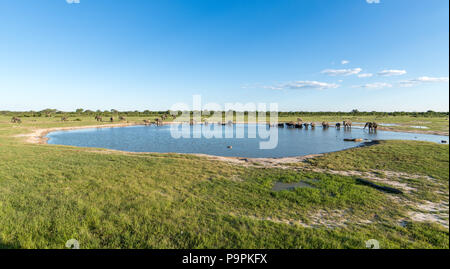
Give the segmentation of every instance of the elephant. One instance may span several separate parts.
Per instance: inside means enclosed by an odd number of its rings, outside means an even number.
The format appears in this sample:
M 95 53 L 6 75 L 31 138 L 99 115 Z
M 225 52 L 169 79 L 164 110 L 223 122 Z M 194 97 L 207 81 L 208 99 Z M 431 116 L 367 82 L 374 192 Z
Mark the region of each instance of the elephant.
M 367 122 L 364 127 L 364 129 L 367 128 L 369 129 L 369 133 L 371 131 L 376 131 L 378 127 L 378 124 L 375 122 Z
M 102 122 L 103 121 L 102 117 L 97 115 L 96 117 L 95 115 L 95 120 L 99 122 L 99 121 Z
M 344 128 L 351 128 L 352 126 L 352 122 L 348 120 L 344 120 L 343 123 Z
M 292 121 L 285 124 L 287 125 L 285 126 L 290 127 L 294 127 L 295 125 L 296 124 Z
M 310 124 L 311 128 L 315 128 L 316 127 L 316 123 L 315 122 L 311 122 Z
M 163 125 L 163 121 L 159 118 L 155 118 L 155 122 L 157 126 L 162 126 Z
M 280 128 L 284 128 L 285 126 L 285 124 L 283 123 L 278 123 L 278 127 Z
M 338 128 L 340 128 L 341 124 L 339 123 L 340 122 L 336 123 L 335 127 Z
M 14 123 L 20 123 L 18 124 L 22 123 L 21 119 L 17 117 L 12 117 L 11 122 Z
M 144 121 L 143 119 L 144 124 L 146 125 L 150 125 L 152 123 L 150 121 L 145 119 Z
M 325 121 L 322 122 L 322 127 L 325 128 L 326 128 L 330 127 L 329 123 Z
M 120 116 L 119 119 L 121 121 L 126 121 L 126 118 L 122 116 Z
M 66 117 L 61 117 L 61 121 L 66 122 L 64 121 L 68 121 L 68 118 Z
M 309 129 L 307 128 L 311 125 L 309 123 L 305 123 L 303 124 L 306 129 Z
M 372 122 L 372 128 L 376 131 L 378 127 L 378 124 L 376 122 Z

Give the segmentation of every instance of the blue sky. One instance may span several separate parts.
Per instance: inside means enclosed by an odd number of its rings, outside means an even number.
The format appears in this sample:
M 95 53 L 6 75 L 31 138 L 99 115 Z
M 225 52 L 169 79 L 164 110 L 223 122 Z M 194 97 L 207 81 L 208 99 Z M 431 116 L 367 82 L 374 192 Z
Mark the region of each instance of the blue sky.
M 38 110 L 49 108 L 64 110 L 84 109 L 155 110 L 167 110 L 176 102 L 192 103 L 192 94 L 201 94 L 203 102 L 215 102 L 221 104 L 228 102 L 276 102 L 282 111 L 349 111 L 355 108 L 364 111 L 406 111 L 449 111 L 449 2 L 445 0 L 381 0 L 377 3 L 369 3 L 365 0 L 223 0 L 151 0 L 79 0 L 80 4 L 69 4 L 64 0 L 0 0 L 0 110 Z

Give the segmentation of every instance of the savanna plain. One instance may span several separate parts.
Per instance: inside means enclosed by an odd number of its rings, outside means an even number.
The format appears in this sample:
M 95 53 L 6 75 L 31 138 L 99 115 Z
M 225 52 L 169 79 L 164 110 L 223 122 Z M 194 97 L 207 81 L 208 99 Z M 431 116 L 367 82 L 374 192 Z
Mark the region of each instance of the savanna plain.
M 222 158 L 184 154 L 135 153 L 93 148 L 83 148 L 45 144 L 35 133 L 42 135 L 47 128 L 65 128 L 111 124 L 141 124 L 143 120 L 154 116 L 128 116 L 121 122 L 98 122 L 93 115 L 72 115 L 63 121 L 60 116 L 40 116 L 20 117 L 22 123 L 11 123 L 11 115 L 0 115 L 0 248 L 65 248 L 66 241 L 73 238 L 80 242 L 80 248 L 160 248 L 167 249 L 190 248 L 284 248 L 289 249 L 346 248 L 365 248 L 365 242 L 370 239 L 378 239 L 381 248 L 449 248 L 449 148 L 447 144 L 413 141 L 381 141 L 362 147 L 305 158 L 260 160 L 256 159 Z M 448 117 L 376 116 L 349 116 L 301 115 L 304 121 L 340 121 L 347 119 L 357 122 L 374 121 L 399 124 L 387 128 L 391 130 L 448 134 Z M 291 183 L 306 182 L 310 187 L 273 191 L 275 183 Z M 360 182 L 362 178 L 382 187 L 396 188 L 402 193 L 391 193 Z M 299 117 L 286 115 L 278 120 L 289 122 Z M 418 125 L 427 126 L 424 130 L 411 127 Z

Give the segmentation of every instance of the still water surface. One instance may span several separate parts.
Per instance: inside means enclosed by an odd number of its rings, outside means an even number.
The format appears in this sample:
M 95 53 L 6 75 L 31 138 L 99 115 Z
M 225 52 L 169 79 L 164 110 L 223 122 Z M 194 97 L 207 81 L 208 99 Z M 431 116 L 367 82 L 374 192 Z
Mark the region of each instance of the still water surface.
M 232 135 L 240 131 L 246 134 L 243 138 L 218 138 L 175 138 L 171 136 L 170 126 L 139 126 L 108 128 L 95 128 L 53 132 L 47 135 L 49 144 L 54 144 L 87 147 L 103 148 L 134 152 L 153 152 L 166 153 L 170 152 L 181 153 L 197 153 L 221 156 L 259 158 L 273 158 L 299 156 L 337 151 L 362 145 L 364 142 L 345 142 L 343 138 L 361 138 L 369 140 L 412 140 L 429 141 L 439 143 L 443 140 L 448 141 L 449 137 L 423 134 L 382 131 L 371 133 L 359 127 L 354 127 L 350 130 L 338 129 L 332 127 L 325 129 L 318 127 L 314 129 L 302 129 L 278 128 L 278 143 L 276 148 L 268 150 L 259 148 L 260 142 L 268 139 L 252 138 L 248 138 L 248 127 L 253 125 L 236 124 L 229 126 L 214 126 L 214 128 L 221 128 L 224 134 Z M 211 128 L 211 126 L 196 125 L 189 126 L 191 134 L 202 132 L 202 128 Z

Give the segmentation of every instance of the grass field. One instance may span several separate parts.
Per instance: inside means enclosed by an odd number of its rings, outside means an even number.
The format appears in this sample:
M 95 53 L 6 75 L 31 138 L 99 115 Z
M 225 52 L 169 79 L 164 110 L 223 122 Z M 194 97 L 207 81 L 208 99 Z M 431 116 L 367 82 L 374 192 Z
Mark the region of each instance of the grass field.
M 449 188 L 449 145 L 410 141 L 387 141 L 368 147 L 357 148 L 329 154 L 297 163 L 269 166 L 254 163 L 245 166 L 191 155 L 167 154 L 137 154 L 62 146 L 29 144 L 16 135 L 31 132 L 35 129 L 65 126 L 82 126 L 98 124 L 94 119 L 82 117 L 62 123 L 58 118 L 24 118 L 21 125 L 9 123 L 10 118 L 0 116 L 0 248 L 64 248 L 67 240 L 73 238 L 79 241 L 81 248 L 351 248 L 365 248 L 365 241 L 376 238 L 382 248 L 449 248 L 448 212 Z M 416 125 L 421 121 L 432 130 L 448 131 L 448 121 L 444 118 L 397 118 L 376 119 L 380 122 Z M 276 192 L 271 191 L 274 182 L 297 182 L 302 179 L 314 187 Z M 356 178 L 368 178 L 382 185 L 403 189 L 404 194 L 389 194 L 359 183 Z M 309 119 L 305 117 L 304 121 L 340 121 L 341 119 L 321 118 Z M 131 118 L 129 122 L 140 121 L 144 118 Z M 350 119 L 363 122 L 370 119 Z

